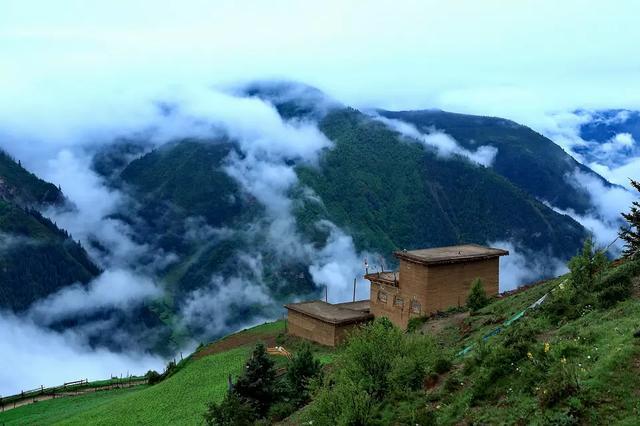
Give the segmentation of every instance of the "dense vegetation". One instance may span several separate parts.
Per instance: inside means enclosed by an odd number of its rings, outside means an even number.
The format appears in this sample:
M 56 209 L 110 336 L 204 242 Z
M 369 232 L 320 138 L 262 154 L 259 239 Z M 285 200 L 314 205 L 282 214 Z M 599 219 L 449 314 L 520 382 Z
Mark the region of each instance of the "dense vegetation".
M 63 287 L 77 282 L 86 283 L 100 272 L 98 267 L 91 261 L 83 248 L 65 231 L 60 229 L 36 210 L 35 207 L 44 207 L 64 202 L 64 197 L 57 187 L 38 178 L 26 170 L 7 155 L 0 151 L 0 308 L 9 308 L 15 310 L 25 309 L 34 301 L 53 293 Z
M 60 204 L 65 200 L 60 188 L 39 178 L 32 173 L 28 171 L 6 153 L 0 150 L 0 198 L 24 206 Z
M 619 236 L 626 243 L 624 252 L 625 256 L 630 257 L 636 256 L 640 254 L 640 201 L 634 201 L 629 212 L 621 213 L 626 222 L 620 231 Z M 634 188 L 640 192 L 640 183 L 632 180 L 631 183 Z
M 536 251 L 549 251 L 561 258 L 568 258 L 576 252 L 585 236 L 584 228 L 570 218 L 556 213 L 490 169 L 474 165 L 460 158 L 442 159 L 420 145 L 402 142 L 397 134 L 382 124 L 352 109 L 343 109 L 328 114 L 320 124 L 321 130 L 335 142 L 335 147 L 325 152 L 318 167 L 300 167 L 298 173 L 302 184 L 310 187 L 319 195 L 322 205 L 310 199 L 297 212 L 302 229 L 310 229 L 318 218 L 326 217 L 353 235 L 359 247 L 387 254 L 396 249 L 440 246 L 464 242 L 484 243 L 506 239 Z
M 337 357 L 334 372 L 327 377 L 310 408 L 301 415 L 315 425 L 384 424 L 566 424 L 634 424 L 640 404 L 636 396 L 640 388 L 632 377 L 637 374 L 640 357 L 640 342 L 633 337 L 640 324 L 640 303 L 629 299 L 634 279 L 637 287 L 640 276 L 640 261 L 632 261 L 613 267 L 587 242 L 582 254 L 571 261 L 571 274 L 536 288 L 491 304 L 465 320 L 459 327 L 451 326 L 429 336 L 403 333 L 384 320 L 378 320 L 351 339 Z M 507 318 L 535 301 L 545 292 L 550 292 L 544 304 L 488 339 L 482 339 Z M 476 343 L 466 356 L 458 354 L 470 342 Z M 437 359 L 443 356 L 453 360 L 452 366 Z
M 578 190 L 567 180 L 567 175 L 571 175 L 576 169 L 601 179 L 585 166 L 579 163 L 549 139 L 526 127 L 506 119 L 458 114 L 435 110 L 393 112 L 389 111 L 379 111 L 382 116 L 401 120 L 413 124 L 419 129 L 426 132 L 434 128 L 445 132 L 453 137 L 467 149 L 474 150 L 483 145 L 489 145 L 499 149 L 491 168 L 516 185 L 535 197 L 549 202 L 554 206 L 564 209 L 572 209 L 581 213 L 591 209 L 591 203 L 588 193 Z

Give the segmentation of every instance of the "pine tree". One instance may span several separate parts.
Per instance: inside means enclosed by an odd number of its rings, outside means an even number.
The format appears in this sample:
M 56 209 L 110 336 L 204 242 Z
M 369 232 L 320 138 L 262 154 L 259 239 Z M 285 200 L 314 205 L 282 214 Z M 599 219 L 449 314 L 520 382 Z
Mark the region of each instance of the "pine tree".
M 275 384 L 276 374 L 273 361 L 269 358 L 264 345 L 260 342 L 255 348 L 250 359 L 246 364 L 244 374 L 238 378 L 233 390 L 238 396 L 247 400 L 254 406 L 259 417 L 264 417 L 267 413 L 271 405 L 277 397 Z
M 286 379 L 293 399 L 302 403 L 306 402 L 309 397 L 309 382 L 321 374 L 321 366 L 320 361 L 314 358 L 310 345 L 305 343 L 296 353 L 288 364 Z
M 476 279 L 473 283 L 469 294 L 467 300 L 467 307 L 473 312 L 477 311 L 485 306 L 489 303 L 489 299 L 486 294 L 482 281 L 480 279 Z
M 627 226 L 621 228 L 619 235 L 620 238 L 625 241 L 625 248 L 623 253 L 625 257 L 640 256 L 640 201 L 634 201 L 632 204 L 631 209 L 629 213 L 622 213 L 622 215 L 628 224 Z M 636 190 L 640 192 L 640 182 L 631 180 L 631 184 Z

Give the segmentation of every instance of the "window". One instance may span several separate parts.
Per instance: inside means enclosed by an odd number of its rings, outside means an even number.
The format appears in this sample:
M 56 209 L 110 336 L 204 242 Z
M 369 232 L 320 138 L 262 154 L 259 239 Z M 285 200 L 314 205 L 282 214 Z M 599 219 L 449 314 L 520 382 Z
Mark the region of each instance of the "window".
M 387 295 L 385 292 L 381 291 L 379 291 L 378 294 L 378 301 L 382 302 L 383 303 L 387 303 Z
M 395 296 L 394 301 L 394 306 L 399 308 L 402 309 L 404 305 L 404 301 L 403 298 L 399 296 Z
M 420 314 L 421 312 L 421 307 L 420 303 L 415 300 L 414 299 L 411 303 L 411 312 L 416 314 Z

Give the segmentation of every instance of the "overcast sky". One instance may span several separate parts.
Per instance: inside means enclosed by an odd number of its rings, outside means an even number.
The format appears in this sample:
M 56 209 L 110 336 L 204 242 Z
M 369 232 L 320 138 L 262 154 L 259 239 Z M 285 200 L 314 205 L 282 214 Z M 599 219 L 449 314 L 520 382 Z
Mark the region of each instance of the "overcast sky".
M 379 106 L 391 108 L 440 107 L 452 110 L 499 114 L 516 118 L 530 110 L 566 110 L 578 107 L 638 107 L 640 103 L 640 57 L 638 53 L 640 2 L 634 1 L 346 1 L 313 2 L 273 1 L 201 1 L 197 0 L 167 1 L 19 1 L 0 0 L 0 107 L 33 102 L 34 91 L 61 100 L 78 97 L 127 93 L 134 96 L 188 83 L 216 84 L 239 80 L 272 77 L 292 78 L 316 85 L 343 101 L 358 106 Z

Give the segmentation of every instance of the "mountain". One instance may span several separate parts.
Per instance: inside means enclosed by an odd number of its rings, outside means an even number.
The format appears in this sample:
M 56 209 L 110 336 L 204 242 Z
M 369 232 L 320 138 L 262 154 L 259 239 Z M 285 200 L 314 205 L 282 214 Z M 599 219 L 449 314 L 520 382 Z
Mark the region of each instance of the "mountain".
M 585 116 L 589 119 L 579 127 L 580 138 L 584 139 L 584 143 L 574 145 L 572 149 L 578 154 L 584 158 L 587 163 L 600 163 L 612 168 L 618 167 L 632 162 L 634 158 L 640 158 L 640 112 L 620 109 L 613 110 L 591 111 L 576 111 L 580 115 Z
M 244 156 L 239 142 L 227 137 L 176 140 L 151 150 L 144 140 L 137 144 L 129 141 L 109 146 L 97 156 L 94 168 L 113 186 L 124 192 L 132 202 L 114 217 L 127 223 L 133 231 L 135 240 L 150 247 L 150 252 L 171 255 L 173 259 L 157 269 L 168 296 L 153 310 L 171 324 L 186 304 L 203 297 L 216 297 L 223 304 L 229 303 L 224 324 L 231 328 L 255 316 L 277 315 L 277 304 L 296 298 L 320 296 L 309 268 L 329 242 L 330 228 L 318 225 L 330 221 L 354 239 L 356 250 L 382 254 L 393 264 L 392 251 L 405 248 L 429 247 L 467 242 L 486 243 L 505 241 L 516 244 L 524 253 L 540 258 L 556 257 L 564 260 L 576 253 L 586 235 L 584 228 L 570 217 L 556 213 L 528 190 L 536 184 L 525 180 L 521 186 L 494 168 L 479 166 L 461 157 L 443 158 L 421 144 L 411 142 L 373 117 L 330 101 L 321 100 L 317 91 L 292 90 L 287 85 L 265 91 L 254 87 L 245 94 L 270 101 L 285 120 L 317 122 L 319 129 L 334 145 L 320 153 L 318 164 L 285 159 L 297 176 L 298 184 L 287 193 L 300 243 L 315 251 L 283 254 L 287 241 L 274 242 L 270 233 L 267 209 L 230 174 L 231 159 Z M 519 130 L 536 137 L 518 139 L 518 145 L 504 151 L 530 150 L 521 159 L 523 168 L 542 167 L 545 160 L 536 157 L 550 150 L 559 157 L 558 164 L 568 161 L 560 148 L 530 131 Z M 258 284 L 272 299 L 272 306 L 218 294 L 222 282 L 241 287 Z M 549 199 L 581 200 L 582 193 L 565 184 L 559 194 Z M 553 182 L 561 184 L 568 167 L 555 172 Z M 473 128 L 476 118 L 462 115 L 468 127 Z M 198 334 L 205 331 L 187 326 L 186 335 Z M 545 149 L 537 148 L 536 143 L 545 143 Z M 551 176 L 554 164 L 547 166 Z
M 403 111 L 389 111 L 379 110 L 379 114 L 385 117 L 399 120 L 412 124 L 422 131 L 427 132 L 432 129 L 443 131 L 451 136 L 466 149 L 475 150 L 480 146 L 487 145 L 497 148 L 497 154 L 491 168 L 514 184 L 535 197 L 563 210 L 571 209 L 582 214 L 592 209 L 589 193 L 575 188 L 567 178 L 577 170 L 583 173 L 593 175 L 602 181 L 605 185 L 609 185 L 604 179 L 577 161 L 549 139 L 527 127 L 506 119 L 453 113 L 437 110 Z
M 493 169 L 475 165 L 461 158 L 444 159 L 417 143 L 402 142 L 400 135 L 383 124 L 353 109 L 342 109 L 329 113 L 320 123 L 320 128 L 335 144 L 334 148 L 325 152 L 318 167 L 302 167 L 298 169 L 301 182 L 314 190 L 323 201 L 322 215 L 348 230 L 362 248 L 387 254 L 393 250 L 456 244 L 462 242 L 484 243 L 501 240 L 515 241 L 524 247 L 537 251 L 550 251 L 554 256 L 565 257 L 575 252 L 585 234 L 583 228 L 569 217 L 557 214 Z M 567 186 L 565 198 L 570 198 L 576 191 Z M 522 169 L 533 168 L 524 155 Z M 476 122 L 475 118 L 470 118 L 469 128 Z
M 60 229 L 53 223 L 38 212 L 37 208 L 63 204 L 65 200 L 60 190 L 52 184 L 44 181 L 29 172 L 5 153 L 0 153 L 0 308 L 8 308 L 14 310 L 26 309 L 32 302 L 48 295 L 66 286 L 77 282 L 86 283 L 99 273 L 98 267 L 91 261 L 83 248 L 65 231 Z

